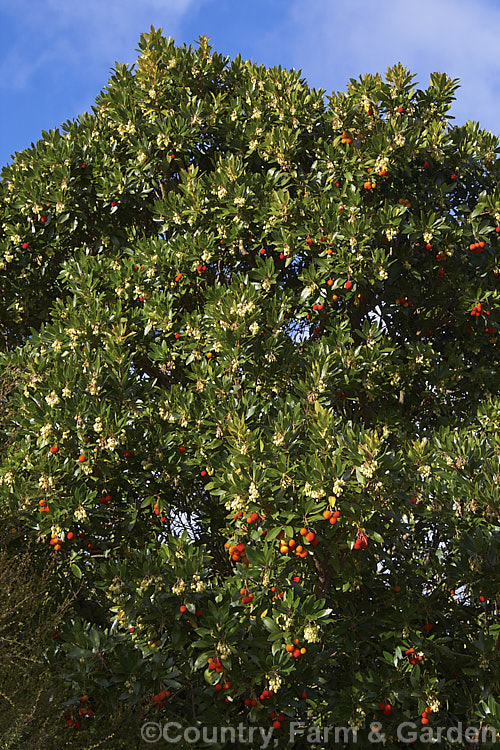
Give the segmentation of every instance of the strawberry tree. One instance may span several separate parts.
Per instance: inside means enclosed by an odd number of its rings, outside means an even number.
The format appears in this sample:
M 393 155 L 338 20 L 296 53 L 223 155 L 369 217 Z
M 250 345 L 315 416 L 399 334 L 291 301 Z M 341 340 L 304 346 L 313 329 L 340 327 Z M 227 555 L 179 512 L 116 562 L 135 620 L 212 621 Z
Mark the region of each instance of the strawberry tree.
M 52 566 L 60 597 L 75 600 L 56 633 L 47 633 L 47 663 L 67 682 L 65 728 L 76 745 L 109 732 L 109 716 L 122 706 L 138 741 L 141 720 L 176 721 L 183 727 L 252 725 L 270 728 L 283 746 L 310 747 L 304 732 L 288 742 L 288 725 L 366 727 L 380 721 L 388 747 L 399 747 L 397 724 L 415 721 L 422 747 L 434 726 L 500 726 L 499 521 L 500 437 L 499 363 L 500 203 L 497 138 L 473 122 L 453 127 L 446 118 L 458 83 L 437 72 L 422 90 L 402 65 L 348 82 L 347 91 L 326 97 L 294 72 L 222 57 L 202 37 L 196 48 L 179 48 L 155 29 L 141 37 L 137 65 L 118 67 L 90 113 L 48 132 L 1 170 L 1 372 L 16 374 L 2 422 L 0 485 L 4 523 L 15 522 L 20 544 L 35 546 L 35 573 Z

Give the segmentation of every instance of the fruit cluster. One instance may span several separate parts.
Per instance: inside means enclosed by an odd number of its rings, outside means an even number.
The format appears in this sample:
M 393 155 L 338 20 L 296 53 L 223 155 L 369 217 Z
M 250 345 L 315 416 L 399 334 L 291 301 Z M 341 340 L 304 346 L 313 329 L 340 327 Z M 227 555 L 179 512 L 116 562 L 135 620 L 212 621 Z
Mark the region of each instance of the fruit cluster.
M 483 309 L 481 301 L 475 305 L 474 306 L 470 314 L 473 317 L 478 317 L 482 315 L 483 313 L 487 315 L 487 316 L 491 315 L 489 310 L 487 311 Z
M 274 694 L 273 690 L 264 689 L 260 695 L 260 700 L 268 700 L 272 698 Z
M 50 545 L 53 546 L 53 547 L 55 551 L 59 551 L 62 549 L 62 545 L 64 540 L 59 537 L 56 533 L 52 532 L 51 534 Z
M 246 698 L 244 700 L 244 705 L 247 707 L 255 707 L 258 705 L 258 701 L 256 699 Z
M 368 545 L 368 538 L 365 531 L 362 529 L 358 529 L 355 540 L 354 545 L 354 549 L 366 549 Z
M 474 253 L 475 254 L 482 253 L 483 250 L 485 246 L 485 242 L 483 241 L 476 241 L 478 242 L 471 243 L 469 247 L 470 251 Z
M 298 659 L 308 651 L 305 647 L 300 647 L 299 639 L 295 638 L 291 644 L 286 644 L 285 647 L 286 652 L 290 654 L 293 658 Z
M 406 308 L 409 307 L 413 306 L 413 302 L 412 300 L 407 298 L 408 297 L 401 297 L 396 300 L 396 304 Z
M 392 714 L 392 707 L 390 703 L 386 703 L 382 702 L 379 705 L 379 709 L 383 712 L 385 716 L 391 716 Z
M 217 655 L 208 659 L 208 668 L 210 671 L 214 671 L 218 673 L 219 674 L 223 672 L 224 668 L 220 659 Z
M 157 708 L 163 708 L 165 700 L 169 697 L 172 693 L 168 690 L 155 694 L 153 697 L 153 701 L 155 702 Z
M 284 591 L 279 591 L 278 593 L 276 586 L 271 586 L 271 591 L 274 595 L 272 599 L 274 601 L 278 601 L 284 598 Z
M 432 712 L 432 710 L 430 707 L 426 707 L 426 708 L 423 713 L 422 711 L 421 718 L 421 723 L 426 726 L 429 722 L 429 716 Z
M 217 683 L 215 687 L 216 691 L 218 692 L 222 690 L 228 690 L 232 687 L 232 683 L 230 681 L 226 681 L 222 683 L 221 682 Z
M 285 715 L 281 714 L 277 715 L 275 711 L 271 712 L 269 716 L 273 720 L 272 725 L 274 729 L 280 729 L 282 725 L 286 718 Z
M 411 648 L 406 650 L 405 654 L 408 658 L 409 663 L 413 665 L 415 665 L 422 661 L 423 657 L 421 654 L 417 654 L 412 646 Z
M 240 588 L 241 602 L 242 604 L 246 604 L 251 602 L 252 601 L 254 596 L 253 593 L 249 593 L 247 589 L 243 588 L 241 590 Z
M 229 542 L 225 542 L 225 547 L 227 550 L 230 557 L 233 562 L 243 562 L 248 567 L 248 561 L 246 555 L 246 545 L 244 542 L 240 542 L 237 544 L 232 544 Z
M 330 509 L 326 509 L 323 513 L 323 516 L 325 520 L 329 520 L 329 521 L 331 525 L 335 525 L 337 523 L 338 519 L 340 516 L 340 511 L 337 510 L 332 512 Z
M 280 554 L 287 554 L 292 551 L 296 557 L 305 558 L 309 554 L 302 544 L 297 544 L 295 539 L 284 540 L 282 534 L 278 535 Z M 300 529 L 299 534 L 303 537 L 304 541 L 316 547 L 319 543 L 314 532 L 304 527 Z

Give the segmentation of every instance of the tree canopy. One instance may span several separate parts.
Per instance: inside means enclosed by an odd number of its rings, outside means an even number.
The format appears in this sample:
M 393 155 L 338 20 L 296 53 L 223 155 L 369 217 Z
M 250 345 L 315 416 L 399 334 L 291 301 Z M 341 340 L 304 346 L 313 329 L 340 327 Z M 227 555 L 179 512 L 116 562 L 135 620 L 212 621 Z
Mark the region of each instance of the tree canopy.
M 60 721 L 74 748 L 108 736 L 110 715 L 125 711 L 139 741 L 142 722 L 178 722 L 182 727 L 265 726 L 283 746 L 311 748 L 313 727 L 339 726 L 384 734 L 387 747 L 402 747 L 397 726 L 414 721 L 418 748 L 426 746 L 434 727 L 500 727 L 499 521 L 500 437 L 499 299 L 500 237 L 499 140 L 473 121 L 457 128 L 447 118 L 459 82 L 434 72 L 426 89 L 417 88 L 412 74 L 399 64 L 380 74 L 351 79 L 344 94 L 311 89 L 299 72 L 222 57 L 202 37 L 195 49 L 176 45 L 155 29 L 141 37 L 136 66 L 119 65 L 89 113 L 46 133 L 1 172 L 0 297 L 2 394 L 0 476 L 1 516 L 12 557 L 28 548 L 35 581 L 49 571 L 56 602 L 74 600 L 61 614 L 56 631 L 44 633 L 47 669 L 59 675 Z M 316 734 L 317 748 L 333 746 Z M 184 734 L 177 746 L 192 746 Z

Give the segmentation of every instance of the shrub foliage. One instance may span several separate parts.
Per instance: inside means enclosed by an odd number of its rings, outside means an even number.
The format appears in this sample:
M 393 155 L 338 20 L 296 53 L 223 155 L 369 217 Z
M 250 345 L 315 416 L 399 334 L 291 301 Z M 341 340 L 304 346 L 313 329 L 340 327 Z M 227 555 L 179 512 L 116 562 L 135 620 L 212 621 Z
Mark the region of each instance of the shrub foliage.
M 425 90 L 402 65 L 350 81 L 345 94 L 310 89 L 300 73 L 216 55 L 204 37 L 195 48 L 179 48 L 154 29 L 142 36 L 136 67 L 118 66 L 90 113 L 49 132 L 2 169 L 2 226 L 0 234 L 2 374 L 15 382 L 4 394 L 0 473 L 2 508 L 16 517 L 19 544 L 36 548 L 37 576 L 50 568 L 61 599 L 74 598 L 74 606 L 61 615 L 56 637 L 46 632 L 46 660 L 66 680 L 67 732 L 96 732 L 121 705 L 133 716 L 190 725 L 270 726 L 284 744 L 290 723 L 360 727 L 379 721 L 389 747 L 397 747 L 396 726 L 414 720 L 420 733 L 439 726 L 500 726 L 498 591 L 500 443 L 499 356 L 500 200 L 497 138 L 473 122 L 457 128 L 446 120 L 458 82 L 436 72 Z M 299 734 L 289 746 L 310 747 Z

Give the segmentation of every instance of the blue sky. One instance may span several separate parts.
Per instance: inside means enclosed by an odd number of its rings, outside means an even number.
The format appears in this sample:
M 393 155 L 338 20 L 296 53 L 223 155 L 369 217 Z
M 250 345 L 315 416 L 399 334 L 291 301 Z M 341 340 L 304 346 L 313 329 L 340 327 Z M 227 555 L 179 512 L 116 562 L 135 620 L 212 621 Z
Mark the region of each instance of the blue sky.
M 471 118 L 498 135 L 500 131 L 500 3 L 496 0 L 283 0 L 45 0 L 0 0 L 0 94 L 3 106 L 0 121 L 0 166 L 10 161 L 10 155 L 38 139 L 42 129 L 48 130 L 89 109 L 97 93 L 106 83 L 115 61 L 131 63 L 136 59 L 139 36 L 153 24 L 178 43 L 194 44 L 199 35 L 206 34 L 217 51 L 233 57 L 240 52 L 243 58 L 267 65 L 300 68 L 311 86 L 331 90 L 343 90 L 350 77 L 382 71 L 399 61 L 410 67 L 421 87 L 427 85 L 429 73 L 436 70 L 462 79 L 453 112 L 459 124 Z

